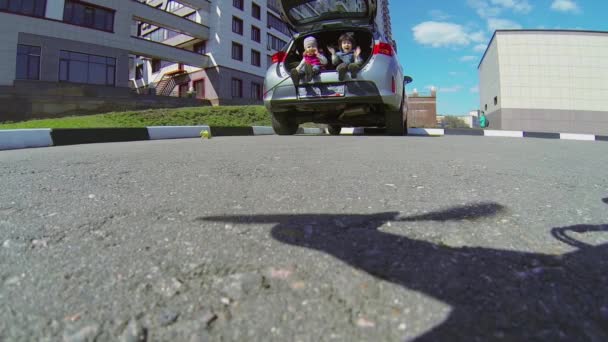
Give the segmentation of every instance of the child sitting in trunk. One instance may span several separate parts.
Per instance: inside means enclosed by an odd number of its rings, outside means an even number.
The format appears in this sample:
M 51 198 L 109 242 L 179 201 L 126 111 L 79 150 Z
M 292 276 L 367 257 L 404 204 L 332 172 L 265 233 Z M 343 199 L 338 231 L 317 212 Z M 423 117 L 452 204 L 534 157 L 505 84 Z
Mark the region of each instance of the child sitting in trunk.
M 310 82 L 314 76 L 318 75 L 323 67 L 328 63 L 327 59 L 318 49 L 316 38 L 312 36 L 304 38 L 304 49 L 303 58 L 300 64 L 290 72 L 293 81 L 296 87 L 299 83 L 301 76 L 305 75 L 305 82 Z
M 360 68 L 363 62 L 361 55 L 361 48 L 357 45 L 355 49 L 356 42 L 353 31 L 342 34 L 339 38 L 339 43 L 340 51 L 336 52 L 334 48 L 328 46 L 328 49 L 332 56 L 332 64 L 335 65 L 339 64 L 336 69 L 338 72 L 340 82 L 344 80 L 347 71 L 351 73 L 351 78 L 355 79 Z

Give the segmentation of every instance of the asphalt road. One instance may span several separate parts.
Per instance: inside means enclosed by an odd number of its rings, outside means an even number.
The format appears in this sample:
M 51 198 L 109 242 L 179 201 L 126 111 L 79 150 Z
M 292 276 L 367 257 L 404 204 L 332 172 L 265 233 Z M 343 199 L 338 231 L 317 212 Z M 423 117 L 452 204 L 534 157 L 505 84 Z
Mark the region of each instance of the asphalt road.
M 449 136 L 439 138 L 363 136 L 261 136 L 84 145 L 0 152 L 0 340 L 131 341 L 403 341 L 571 340 L 607 341 L 608 333 L 608 144 L 601 142 Z

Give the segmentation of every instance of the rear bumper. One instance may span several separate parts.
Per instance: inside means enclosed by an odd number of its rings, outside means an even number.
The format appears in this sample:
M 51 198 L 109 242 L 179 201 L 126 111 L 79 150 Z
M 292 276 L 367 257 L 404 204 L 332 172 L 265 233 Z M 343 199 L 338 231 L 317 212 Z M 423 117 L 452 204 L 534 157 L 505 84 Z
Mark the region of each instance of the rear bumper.
M 345 87 L 345 92 L 344 96 L 337 97 L 333 96 L 308 98 L 301 98 L 297 95 L 295 86 L 291 83 L 277 87 L 268 95 L 264 102 L 268 110 L 275 112 L 288 111 L 292 110 L 301 111 L 308 111 L 315 108 L 333 107 L 338 110 L 342 107 L 351 105 L 378 104 L 385 104 L 384 100 L 375 84 L 369 81 L 352 81 L 344 83 Z M 317 86 L 322 84 L 310 84 L 310 86 Z

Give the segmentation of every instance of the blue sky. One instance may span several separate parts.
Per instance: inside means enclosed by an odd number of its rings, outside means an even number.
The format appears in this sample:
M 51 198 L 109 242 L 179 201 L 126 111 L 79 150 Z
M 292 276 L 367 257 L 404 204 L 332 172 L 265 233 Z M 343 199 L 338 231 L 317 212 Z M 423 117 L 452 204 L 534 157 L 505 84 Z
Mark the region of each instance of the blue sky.
M 479 103 L 477 66 L 495 29 L 568 29 L 608 31 L 606 18 L 608 11 L 608 0 L 440 0 L 436 1 L 420 0 L 390 0 L 390 7 L 393 35 L 398 45 L 399 59 L 406 73 L 414 78 L 414 82 L 408 86 L 408 93 L 415 88 L 421 93 L 427 92 L 432 85 L 438 89 L 438 115 L 462 115 L 478 108 Z

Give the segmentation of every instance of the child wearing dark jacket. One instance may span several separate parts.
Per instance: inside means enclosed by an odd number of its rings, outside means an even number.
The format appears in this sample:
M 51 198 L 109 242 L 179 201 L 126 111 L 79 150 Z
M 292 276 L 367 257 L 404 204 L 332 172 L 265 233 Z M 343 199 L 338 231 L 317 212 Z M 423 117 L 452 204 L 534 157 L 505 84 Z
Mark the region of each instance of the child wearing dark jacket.
M 348 32 L 341 35 L 338 40 L 340 51 L 336 51 L 333 47 L 328 47 L 328 51 L 331 53 L 332 65 L 338 65 L 336 69 L 338 73 L 340 82 L 344 80 L 347 71 L 351 73 L 351 77 L 355 80 L 363 62 L 361 55 L 361 49 L 356 43 L 353 32 Z

